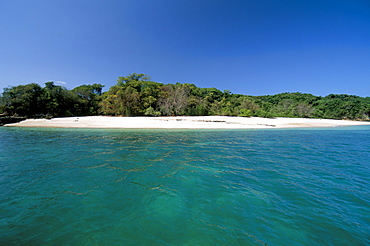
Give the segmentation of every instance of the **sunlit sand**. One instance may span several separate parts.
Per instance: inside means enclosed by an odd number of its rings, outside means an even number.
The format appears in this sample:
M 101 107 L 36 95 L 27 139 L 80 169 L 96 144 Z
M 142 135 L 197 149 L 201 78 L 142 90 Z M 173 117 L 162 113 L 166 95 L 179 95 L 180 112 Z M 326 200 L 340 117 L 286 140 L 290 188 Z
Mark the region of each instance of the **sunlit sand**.
M 289 128 L 312 127 L 332 127 L 343 126 L 366 125 L 370 125 L 370 122 L 358 121 L 337 120 L 323 119 L 293 118 L 270 118 L 248 117 L 211 116 L 189 116 L 167 117 L 121 117 L 99 116 L 86 116 L 84 117 L 67 117 L 48 119 L 30 119 L 17 123 L 4 125 L 15 127 L 45 127 L 68 128 L 127 128 L 138 129 L 142 128 L 155 129 L 248 129 L 271 128 Z

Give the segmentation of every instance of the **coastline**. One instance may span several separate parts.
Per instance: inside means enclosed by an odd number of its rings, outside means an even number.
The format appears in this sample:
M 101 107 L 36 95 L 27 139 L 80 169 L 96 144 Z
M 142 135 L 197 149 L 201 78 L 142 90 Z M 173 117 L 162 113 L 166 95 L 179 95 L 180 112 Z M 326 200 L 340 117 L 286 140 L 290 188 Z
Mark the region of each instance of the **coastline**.
M 58 128 L 107 128 L 146 129 L 262 129 L 285 128 L 330 127 L 365 125 L 370 125 L 370 122 L 341 120 L 323 119 L 299 118 L 270 118 L 248 117 L 216 116 L 187 116 L 165 117 L 124 117 L 102 116 L 83 116 L 81 117 L 66 117 L 47 119 L 29 119 L 17 123 L 5 124 L 4 127 L 35 127 Z

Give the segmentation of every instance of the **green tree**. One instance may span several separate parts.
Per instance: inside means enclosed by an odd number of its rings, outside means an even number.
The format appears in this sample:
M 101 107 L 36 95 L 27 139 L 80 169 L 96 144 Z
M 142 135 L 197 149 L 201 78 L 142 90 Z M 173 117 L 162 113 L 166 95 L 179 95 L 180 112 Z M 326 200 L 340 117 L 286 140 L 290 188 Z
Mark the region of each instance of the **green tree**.
M 248 117 L 256 115 L 256 111 L 260 108 L 253 100 L 251 97 L 241 96 L 243 97 L 239 97 L 239 100 L 240 104 L 238 107 L 238 116 L 241 116 Z
M 215 88 L 199 88 L 193 84 L 166 84 L 150 81 L 150 75 L 134 73 L 124 77 L 119 77 L 116 85 L 112 86 L 107 92 L 102 93 L 103 84 L 96 84 L 79 86 L 70 91 L 63 87 L 56 85 L 52 82 L 46 82 L 44 89 L 34 83 L 5 88 L 0 98 L 0 114 L 26 116 L 30 117 L 43 115 L 56 116 L 87 115 L 95 115 L 99 113 L 110 115 L 121 115 L 125 116 L 146 115 L 154 116 L 163 115 L 219 115 L 242 116 L 277 117 L 315 117 L 320 118 L 369 120 L 370 112 L 370 99 L 346 94 L 331 94 L 325 97 L 318 97 L 311 94 L 297 92 L 293 93 L 282 93 L 274 95 L 258 96 L 250 96 L 232 93 L 228 90 L 221 91 Z
M 130 82 L 145 81 L 149 81 L 151 76 L 144 74 L 132 73 L 134 74 L 129 74 L 128 76 L 122 77 L 118 77 L 117 84 L 119 86 L 125 86 L 123 85 Z
M 367 102 L 366 104 L 366 99 L 351 95 L 341 94 L 331 94 L 322 98 L 316 102 L 315 107 L 314 116 L 319 118 L 340 119 L 366 119 L 368 114 L 367 115 L 369 108 Z
M 137 74 L 135 73 L 125 77 L 119 77 L 116 85 L 110 88 L 109 91 L 103 94 L 103 99 L 101 103 L 101 113 L 109 115 L 121 115 L 125 116 L 148 115 L 151 111 L 152 108 L 157 116 L 158 112 L 157 105 L 158 96 L 160 92 L 160 88 L 163 84 L 155 82 L 149 81 L 150 76 L 143 74 Z
M 4 97 L 0 96 L 0 115 L 4 114 L 5 107 L 5 103 L 3 98 Z
M 84 84 L 73 89 L 72 92 L 76 94 L 79 98 L 79 104 L 74 106 L 78 107 L 76 109 L 77 113 L 78 112 L 82 115 L 96 115 L 99 113 L 100 109 L 100 103 L 102 99 L 102 89 L 105 85 L 98 84 L 86 85 Z
M 43 92 L 41 87 L 35 83 L 30 84 L 17 86 L 5 88 L 2 95 L 2 99 L 4 107 L 4 112 L 9 115 L 32 116 L 36 115 L 41 113 L 41 100 Z
M 76 109 L 76 103 L 78 106 L 78 99 L 77 95 L 63 87 L 55 85 L 54 82 L 46 82 L 43 91 L 43 95 L 42 99 L 43 103 L 43 114 L 57 117 L 62 116 L 73 116 Z

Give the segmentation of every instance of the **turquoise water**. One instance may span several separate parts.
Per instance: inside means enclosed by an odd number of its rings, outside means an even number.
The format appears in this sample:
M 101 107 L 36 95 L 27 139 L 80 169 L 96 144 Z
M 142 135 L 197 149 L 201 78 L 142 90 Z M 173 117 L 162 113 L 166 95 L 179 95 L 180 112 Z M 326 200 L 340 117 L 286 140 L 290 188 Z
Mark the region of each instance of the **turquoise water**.
M 353 127 L 312 129 L 270 130 L 137 130 L 0 128 L 0 245 L 370 245 L 370 126 Z

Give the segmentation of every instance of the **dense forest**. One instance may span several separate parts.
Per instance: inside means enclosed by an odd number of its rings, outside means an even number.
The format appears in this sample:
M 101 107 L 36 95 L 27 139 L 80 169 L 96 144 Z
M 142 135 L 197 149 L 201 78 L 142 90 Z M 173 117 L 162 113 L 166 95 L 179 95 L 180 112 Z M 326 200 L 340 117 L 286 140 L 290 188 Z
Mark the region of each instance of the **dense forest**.
M 4 88 L 0 98 L 0 113 L 4 116 L 24 116 L 30 118 L 72 116 L 95 115 L 134 116 L 162 116 L 185 115 L 190 116 L 223 115 L 227 116 L 288 117 L 320 118 L 337 119 L 369 120 L 370 110 L 370 97 L 363 98 L 358 96 L 342 94 L 331 94 L 324 97 L 301 93 L 283 93 L 274 95 L 258 96 L 251 96 L 239 94 L 234 94 L 227 90 L 221 91 L 215 88 L 200 88 L 192 84 L 185 83 L 165 84 L 151 81 L 148 75 L 135 73 L 124 77 L 119 77 L 116 85 L 112 86 L 107 92 L 102 92 L 104 85 L 98 84 L 82 85 L 70 90 L 50 82 L 45 83 L 44 88 L 35 83 Z

